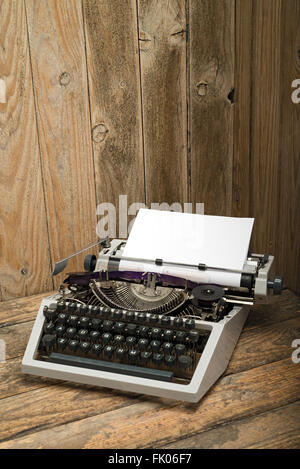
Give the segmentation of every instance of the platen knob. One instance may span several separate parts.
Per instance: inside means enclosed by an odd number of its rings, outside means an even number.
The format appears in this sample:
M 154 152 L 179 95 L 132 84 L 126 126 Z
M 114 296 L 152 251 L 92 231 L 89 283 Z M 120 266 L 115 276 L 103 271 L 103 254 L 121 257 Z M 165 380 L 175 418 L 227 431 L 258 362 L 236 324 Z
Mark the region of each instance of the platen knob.
M 274 295 L 278 295 L 281 294 L 283 281 L 281 277 L 277 276 L 276 278 L 275 276 L 273 281 L 268 280 L 267 284 L 268 288 L 272 288 L 273 290 Z
M 90 255 L 86 255 L 84 261 L 84 270 L 87 272 L 91 272 L 95 270 L 96 264 L 97 259 L 95 255 L 89 254 Z

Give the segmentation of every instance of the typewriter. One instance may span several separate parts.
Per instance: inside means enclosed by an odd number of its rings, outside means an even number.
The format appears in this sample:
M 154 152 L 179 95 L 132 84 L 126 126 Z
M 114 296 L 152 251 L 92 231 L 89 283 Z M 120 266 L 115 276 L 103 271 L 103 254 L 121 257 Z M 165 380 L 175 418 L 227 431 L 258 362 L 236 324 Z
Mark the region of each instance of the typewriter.
M 135 258 L 126 258 L 126 241 L 107 238 L 96 243 L 100 248 L 98 256 L 88 254 L 84 259 L 84 272 L 69 273 L 56 294 L 44 299 L 40 306 L 22 363 L 22 372 L 59 379 L 192 402 L 197 402 L 225 371 L 248 314 L 249 307 L 256 302 L 266 302 L 269 294 L 277 294 L 281 292 L 282 281 L 281 277 L 270 278 L 274 257 L 267 254 L 263 255 L 248 253 L 239 276 L 239 286 L 225 285 L 195 281 L 195 274 L 199 273 L 201 279 L 205 279 L 206 265 L 200 264 L 183 266 L 193 271 L 194 277 L 170 275 L 162 267 L 169 263 L 161 259 L 146 260 L 148 267 L 145 271 L 145 259 Z M 61 272 L 68 262 L 68 258 L 56 264 L 54 274 Z M 127 261 L 126 269 L 120 270 L 120 261 Z M 183 267 L 172 262 L 172 269 Z M 127 269 L 131 261 L 135 267 L 131 270 Z

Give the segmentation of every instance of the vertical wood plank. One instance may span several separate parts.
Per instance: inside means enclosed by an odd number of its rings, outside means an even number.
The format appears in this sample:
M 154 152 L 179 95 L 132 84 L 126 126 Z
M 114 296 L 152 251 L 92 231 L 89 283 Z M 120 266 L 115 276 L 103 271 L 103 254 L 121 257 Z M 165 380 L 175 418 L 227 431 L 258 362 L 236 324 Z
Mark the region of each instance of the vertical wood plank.
M 135 202 L 144 202 L 144 173 L 141 110 L 140 81 L 137 26 L 136 0 L 125 0 L 121 3 L 117 0 L 83 0 L 89 82 L 92 129 L 96 176 L 97 204 L 105 202 L 113 203 L 118 211 L 119 195 L 127 195 L 128 204 Z
M 236 0 L 235 5 L 235 75 L 234 98 L 233 163 L 233 183 L 232 206 L 232 216 L 241 216 L 248 217 L 250 208 L 250 157 L 251 135 L 251 86 L 252 64 L 252 9 L 253 7 L 252 0 Z
M 0 104 L 0 266 L 0 279 L 2 295 L 2 299 L 6 299 L 33 294 L 37 292 L 51 289 L 49 248 L 47 230 L 36 122 L 27 36 L 24 2 L 19 0 L 1 0 L 0 5 L 0 78 L 5 89 Z
M 281 0 L 254 0 L 253 64 L 252 85 L 252 125 L 251 178 L 250 182 L 251 192 L 251 215 L 255 217 L 255 221 L 252 239 L 251 248 L 257 252 L 269 252 L 276 255 L 276 239 L 279 231 L 277 215 L 278 193 L 278 172 L 280 101 L 280 26 Z
M 53 261 L 63 258 L 96 239 L 96 209 L 93 158 L 92 152 L 85 49 L 82 13 L 82 5 L 80 0 L 46 0 L 42 1 L 26 0 L 29 34 L 33 71 L 34 85 L 37 107 L 39 133 L 45 184 L 46 204 L 52 257 Z M 83 255 L 72 260 L 68 266 L 68 270 L 83 270 Z M 66 276 L 62 274 L 56 278 L 56 285 Z
M 191 194 L 192 202 L 203 202 L 205 214 L 222 215 L 230 215 L 232 202 L 233 129 L 234 106 L 229 98 L 234 86 L 235 16 L 235 0 L 200 0 L 196 2 L 190 1 L 189 5 L 190 41 L 190 116 L 191 148 Z
M 277 261 L 277 270 L 284 278 L 285 284 L 299 294 L 300 290 L 300 188 L 300 105 L 292 102 L 292 92 L 297 89 L 291 87 L 294 79 L 300 79 L 300 2 L 296 0 L 291 0 L 282 3 L 281 27 L 281 62 L 280 85 L 281 96 L 280 149 L 278 192 L 277 206 L 278 210 L 278 222 L 276 235 L 278 240 L 276 249 Z
M 142 92 L 146 187 L 146 195 L 147 203 L 178 202 L 183 203 L 188 201 L 187 146 L 187 115 L 186 70 L 186 0 L 173 0 L 166 2 L 162 0 L 138 0 L 139 36 Z

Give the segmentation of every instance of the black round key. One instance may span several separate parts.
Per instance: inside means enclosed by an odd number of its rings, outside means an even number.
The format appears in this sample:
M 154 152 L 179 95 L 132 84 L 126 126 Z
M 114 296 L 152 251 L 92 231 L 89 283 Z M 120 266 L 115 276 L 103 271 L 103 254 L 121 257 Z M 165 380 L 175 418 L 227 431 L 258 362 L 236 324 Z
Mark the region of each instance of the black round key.
M 148 337 L 149 329 L 147 326 L 140 326 L 138 329 L 138 331 L 139 337 L 146 338 Z
M 90 318 L 88 317 L 83 316 L 79 318 L 78 323 L 78 327 L 82 328 L 83 329 L 87 329 L 89 326 L 90 322 Z
M 161 365 L 163 363 L 164 355 L 160 353 L 154 353 L 152 359 L 154 364 L 157 365 Z
M 166 354 L 168 355 L 165 355 L 164 360 L 166 365 L 169 366 L 174 366 L 176 363 L 176 356 L 170 354 Z
M 150 361 L 152 354 L 151 352 L 147 351 L 142 351 L 140 355 L 140 361 L 145 364 L 146 364 Z
M 105 318 L 107 318 L 111 317 L 111 312 L 110 308 L 104 307 L 101 311 L 101 315 Z
M 193 343 L 194 343 L 194 344 L 198 342 L 199 338 L 199 332 L 194 330 L 195 331 L 190 331 L 188 335 L 189 340 Z
M 88 310 L 88 306 L 85 304 L 81 304 L 79 308 L 79 313 L 84 316 L 86 313 L 87 315 Z
M 186 349 L 185 345 L 181 344 L 176 344 L 175 347 L 175 351 L 178 356 L 180 355 L 184 355 Z
M 161 320 L 161 324 L 164 325 L 164 326 L 172 324 L 171 323 L 171 318 L 168 316 L 162 316 Z
M 69 313 L 72 313 L 76 311 L 77 306 L 76 302 L 69 302 L 67 309 Z
M 49 307 L 47 306 L 44 307 L 43 312 L 44 316 L 46 317 L 48 321 L 54 321 L 57 317 L 58 314 L 56 308 L 56 304 L 54 304 L 53 303 L 54 307 L 52 307 L 52 303 Z
M 57 347 L 59 351 L 63 351 L 66 347 L 68 340 L 65 338 L 58 338 L 57 341 Z
M 185 328 L 191 330 L 189 329 L 193 329 L 195 326 L 195 321 L 192 319 L 186 319 L 185 322 Z
M 98 341 L 100 337 L 100 332 L 95 330 L 94 330 L 90 332 L 90 337 L 92 342 L 94 343 Z
M 75 337 L 77 333 L 77 329 L 73 327 L 71 327 L 67 329 L 66 332 L 66 336 L 70 339 L 74 338 Z
M 147 339 L 143 338 L 141 338 L 140 340 L 139 338 L 138 345 L 139 349 L 144 351 L 145 350 L 147 349 L 149 342 Z
M 152 324 L 155 324 L 159 322 L 159 316 L 156 314 L 151 314 L 149 318 L 149 322 Z
M 66 324 L 68 318 L 67 314 L 63 313 L 60 313 L 57 318 L 57 322 L 60 324 Z
M 79 345 L 79 341 L 77 340 L 70 340 L 68 343 L 68 347 L 70 350 L 71 351 L 75 353 L 77 350 Z
M 134 335 L 136 334 L 137 326 L 136 324 L 130 323 L 127 326 L 127 334 L 130 335 Z
M 185 342 L 186 338 L 186 333 L 182 331 L 176 331 L 176 341 L 177 343 L 181 343 Z
M 174 318 L 173 323 L 174 326 L 178 327 L 182 327 L 183 325 L 183 319 L 180 317 L 176 317 L 178 318 Z
M 134 336 L 128 336 L 126 339 L 126 343 L 128 347 L 133 347 L 136 343 L 136 337 Z
M 57 310 L 59 313 L 63 312 L 65 308 L 65 304 L 64 301 L 59 301 L 57 304 Z
M 49 351 L 53 349 L 55 344 L 55 338 L 54 336 L 49 334 L 45 334 L 42 339 L 42 343 L 44 347 L 47 351 Z
M 178 358 L 178 363 L 180 368 L 186 369 L 190 367 L 192 364 L 192 360 L 190 356 L 186 355 L 180 355 Z
M 111 340 L 112 339 L 112 335 L 110 333 L 106 332 L 107 333 L 103 333 L 101 337 L 104 344 L 108 344 Z
M 102 349 L 102 348 L 101 344 L 96 343 L 98 344 L 93 344 L 91 349 L 92 353 L 96 354 L 98 356 L 100 353 Z
M 164 340 L 168 342 L 172 342 L 174 337 L 174 332 L 175 331 L 166 329 L 165 331 L 164 329 Z
M 128 361 L 132 363 L 133 362 L 135 363 L 137 360 L 139 356 L 139 352 L 136 350 L 130 350 L 128 353 Z
M 44 325 L 43 329 L 46 334 L 50 334 L 54 333 L 55 329 L 55 326 L 53 322 L 48 323 L 44 324 Z
M 100 307 L 98 306 L 93 306 L 91 309 L 90 313 L 93 317 L 97 317 L 96 318 L 100 316 Z
M 116 322 L 114 326 L 114 330 L 116 333 L 120 333 L 120 334 L 124 333 L 126 325 L 124 322 Z
M 107 332 L 111 331 L 113 326 L 113 322 L 109 320 L 105 320 L 103 323 L 103 330 Z
M 70 316 L 69 317 L 69 322 L 68 320 L 69 326 L 74 327 L 76 327 L 78 323 L 78 316 L 72 315 Z
M 55 330 L 56 336 L 58 337 L 62 337 L 66 329 L 65 326 L 62 325 L 58 325 Z
M 114 347 L 110 345 L 106 345 L 104 348 L 104 356 L 108 358 L 111 358 L 113 355 L 114 351 Z
M 102 321 L 103 320 L 99 319 L 93 318 L 90 323 L 91 329 L 95 331 L 99 331 L 101 327 Z
M 85 353 L 86 353 L 90 350 L 91 344 L 89 342 L 85 341 L 81 342 L 80 343 L 80 350 Z
M 132 311 L 127 311 L 126 314 L 126 320 L 131 321 L 133 321 L 135 317 L 135 313 Z
M 113 318 L 117 320 L 119 320 L 123 318 L 123 314 L 122 310 L 115 310 L 113 313 Z
M 152 328 L 151 331 L 151 335 L 152 339 L 160 339 L 161 335 L 161 331 L 162 332 L 160 328 Z
M 120 360 L 124 360 L 126 358 L 127 354 L 126 348 L 124 347 L 118 347 L 116 351 L 116 357 Z
M 90 332 L 86 329 L 81 329 L 78 331 L 78 335 L 81 341 L 82 339 L 83 341 L 88 337 L 89 333 Z
M 150 346 L 153 352 L 158 352 L 160 349 L 161 345 L 160 341 L 154 340 L 153 340 L 150 342 Z
M 145 321 L 147 316 L 146 317 L 146 313 L 140 312 L 139 314 L 138 312 L 137 318 L 138 322 L 143 322 Z
M 164 353 L 169 354 L 170 354 L 173 348 L 173 344 L 169 342 L 164 342 L 162 345 L 162 349 Z
M 125 337 L 122 335 L 115 335 L 114 337 L 114 341 L 116 345 L 120 345 L 125 342 Z

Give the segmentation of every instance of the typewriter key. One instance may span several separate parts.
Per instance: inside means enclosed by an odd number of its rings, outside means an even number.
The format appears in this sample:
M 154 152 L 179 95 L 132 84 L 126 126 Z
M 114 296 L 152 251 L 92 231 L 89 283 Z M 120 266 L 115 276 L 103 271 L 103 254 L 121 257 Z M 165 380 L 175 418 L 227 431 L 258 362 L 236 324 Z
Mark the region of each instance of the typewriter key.
M 195 321 L 192 319 L 186 319 L 185 322 L 185 328 L 188 329 L 193 329 L 195 326 Z
M 185 342 L 186 338 L 186 333 L 182 331 L 176 331 L 176 341 L 177 343 L 181 343 Z
M 122 310 L 115 310 L 113 314 L 113 318 L 117 320 L 118 320 L 122 319 L 123 315 L 123 314 Z
M 194 330 L 195 331 L 190 331 L 188 335 L 188 337 L 193 344 L 197 343 L 199 338 L 199 332 Z
M 174 366 L 176 363 L 176 356 L 167 354 L 166 356 L 165 354 L 164 360 L 166 365 L 169 366 Z
M 92 342 L 94 342 L 94 343 L 98 341 L 100 337 L 100 333 L 101 332 L 97 331 L 94 330 L 90 332 L 90 337 Z
M 178 357 L 178 363 L 180 367 L 180 368 L 185 369 L 189 368 L 192 364 L 192 360 L 190 356 L 186 355 L 182 355 Z
M 133 347 L 136 343 L 136 337 L 132 336 L 128 336 L 126 339 L 126 343 L 128 347 Z
M 63 313 L 61 313 L 58 315 L 57 322 L 60 324 L 66 324 L 67 322 L 68 317 L 67 314 Z
M 122 347 L 118 347 L 116 351 L 116 355 L 119 360 L 124 360 L 126 357 L 127 353 L 126 348 Z
M 171 321 L 171 320 L 169 316 L 162 316 L 161 320 L 161 324 L 165 326 L 168 325 L 170 325 Z
M 59 351 L 63 351 L 66 347 L 68 340 L 65 338 L 58 338 L 57 341 L 57 347 Z
M 152 354 L 151 352 L 147 351 L 143 351 L 142 353 L 141 351 L 140 357 L 140 361 L 145 364 L 146 364 L 150 361 Z
M 154 340 L 153 340 L 150 342 L 150 346 L 153 352 L 158 352 L 160 349 L 161 345 L 160 341 Z
M 120 345 L 125 342 L 125 337 L 122 335 L 115 335 L 114 337 L 114 341 L 116 345 Z
M 92 306 L 91 311 L 90 309 L 90 314 L 95 317 L 99 317 L 101 313 L 100 311 L 100 307 L 98 306 Z
M 87 314 L 88 310 L 88 306 L 84 304 L 81 304 L 79 308 L 79 312 L 82 316 L 83 315 Z
M 82 316 L 84 317 L 80 317 L 78 321 L 78 327 L 82 328 L 83 329 L 87 329 L 89 327 L 90 319 L 91 318 L 86 317 Z
M 85 342 L 80 342 L 80 348 L 82 352 L 87 353 L 90 349 L 91 346 L 89 342 L 83 341 Z
M 78 331 L 78 335 L 80 339 L 80 340 L 84 340 L 88 337 L 89 333 L 87 329 L 81 329 Z
M 169 331 L 168 329 L 164 331 L 164 337 L 165 341 L 169 342 L 173 341 L 174 335 L 174 331 L 170 330 Z
M 135 313 L 132 311 L 127 311 L 126 314 L 126 320 L 131 321 L 133 321 L 135 317 Z
M 146 313 L 140 312 L 139 314 L 138 312 L 137 319 L 139 322 L 144 322 L 146 319 Z
M 69 302 L 68 304 L 67 311 L 70 313 L 72 313 L 76 311 L 77 305 L 75 302 Z
M 66 336 L 70 339 L 74 338 L 75 337 L 77 333 L 77 329 L 73 327 L 71 327 L 67 329 L 66 332 Z
M 114 331 L 118 333 L 124 333 L 126 325 L 124 322 L 117 322 L 114 327 Z
M 159 339 L 161 336 L 161 332 L 162 332 L 160 328 L 152 328 L 151 331 L 151 337 L 154 339 Z
M 46 350 L 48 352 L 52 350 L 53 350 L 55 343 L 55 338 L 53 335 L 47 334 L 43 336 L 42 340 L 42 344 Z
M 138 342 L 138 346 L 140 350 L 144 350 L 143 351 L 147 349 L 149 343 L 147 339 L 143 338 L 141 338 Z
M 66 329 L 65 330 L 65 326 L 61 325 L 58 325 L 55 330 L 55 332 L 57 337 L 62 337 Z
M 150 314 L 149 321 L 151 324 L 155 324 L 159 322 L 159 316 L 156 314 L 152 314 L 151 316 Z
M 111 358 L 113 355 L 114 351 L 114 347 L 110 345 L 106 345 L 104 348 L 104 356 L 108 358 Z
M 77 340 L 71 340 L 68 342 L 68 346 L 69 350 L 75 353 L 77 350 L 79 345 L 79 341 Z
M 139 336 L 143 338 L 147 338 L 148 337 L 149 329 L 147 326 L 141 326 L 138 328 L 138 332 Z
M 46 323 L 43 328 L 43 329 L 46 334 L 50 334 L 54 333 L 55 329 L 55 326 L 53 322 L 49 322 L 51 323 Z
M 139 356 L 139 352 L 136 350 L 130 350 L 128 353 L 128 358 L 129 362 L 134 363 L 136 362 Z
M 162 345 L 162 349 L 164 353 L 169 354 L 171 353 L 173 346 L 174 345 L 168 342 L 164 342 Z
M 73 327 L 76 327 L 78 323 L 78 316 L 72 315 L 69 318 L 69 325 Z
M 101 319 L 97 319 L 93 318 L 90 323 L 91 329 L 95 331 L 96 331 L 100 330 L 102 322 L 102 320 Z
M 63 312 L 65 308 L 65 304 L 64 301 L 59 301 L 57 304 L 57 310 L 59 313 Z
M 108 344 L 112 338 L 112 335 L 109 333 L 107 332 L 103 334 L 102 335 L 101 337 L 104 344 Z
M 175 347 L 175 351 L 178 356 L 180 355 L 184 355 L 186 349 L 185 345 L 181 344 L 176 344 Z
M 102 349 L 102 348 L 101 344 L 93 344 L 91 349 L 92 353 L 96 354 L 98 356 L 100 353 Z
M 103 323 L 103 330 L 107 332 L 111 331 L 113 326 L 113 322 L 109 320 L 105 320 Z
M 50 304 L 49 308 L 46 306 L 44 307 L 43 312 L 44 316 L 46 317 L 48 321 L 54 321 L 57 317 L 58 314 L 56 308 L 56 304 Z
M 152 359 L 154 364 L 157 365 L 161 365 L 163 362 L 164 355 L 160 353 L 154 353 Z
M 127 326 L 127 334 L 130 335 L 134 335 L 136 334 L 137 326 L 136 324 L 129 323 Z
M 176 317 L 178 318 L 174 318 L 173 323 L 174 326 L 178 327 L 182 327 L 183 325 L 183 319 L 180 317 Z

